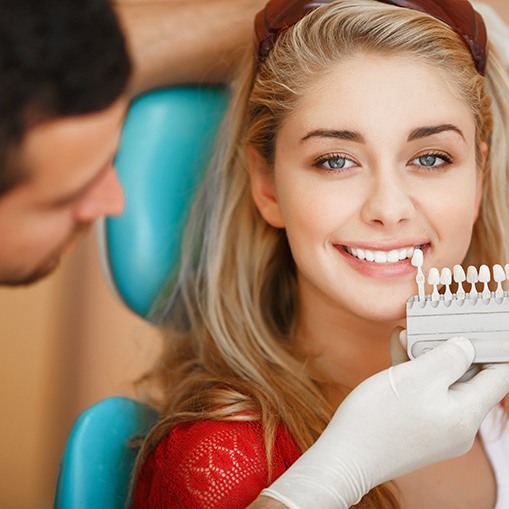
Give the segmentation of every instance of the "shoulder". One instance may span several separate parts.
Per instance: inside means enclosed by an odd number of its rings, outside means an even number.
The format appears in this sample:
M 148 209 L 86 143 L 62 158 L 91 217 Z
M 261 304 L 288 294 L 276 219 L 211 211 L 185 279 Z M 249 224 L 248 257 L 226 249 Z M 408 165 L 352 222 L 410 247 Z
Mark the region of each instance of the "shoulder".
M 178 425 L 160 442 L 148 459 L 136 489 L 149 486 L 152 493 L 164 493 L 165 501 L 160 507 L 190 507 L 228 508 L 245 507 L 257 497 L 261 490 L 269 484 L 269 475 L 262 427 L 259 422 L 245 421 L 233 421 L 226 422 L 205 421 Z M 279 476 L 296 460 L 300 453 L 284 427 L 280 426 L 277 431 L 272 465 L 274 478 Z M 153 504 L 146 507 L 158 507 Z

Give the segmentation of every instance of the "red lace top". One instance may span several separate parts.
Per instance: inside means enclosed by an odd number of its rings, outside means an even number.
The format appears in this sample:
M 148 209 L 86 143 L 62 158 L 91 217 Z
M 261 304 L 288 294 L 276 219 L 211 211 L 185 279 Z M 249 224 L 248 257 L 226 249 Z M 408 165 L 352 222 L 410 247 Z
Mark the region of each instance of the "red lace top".
M 289 468 L 294 461 L 300 456 L 301 452 L 284 426 L 280 425 L 276 433 L 272 464 L 272 480 L 269 480 L 261 422 L 226 422 L 204 421 L 179 425 L 172 429 L 168 436 L 160 442 L 147 459 L 139 478 L 135 489 L 133 509 L 243 509 L 256 499 L 262 490 Z

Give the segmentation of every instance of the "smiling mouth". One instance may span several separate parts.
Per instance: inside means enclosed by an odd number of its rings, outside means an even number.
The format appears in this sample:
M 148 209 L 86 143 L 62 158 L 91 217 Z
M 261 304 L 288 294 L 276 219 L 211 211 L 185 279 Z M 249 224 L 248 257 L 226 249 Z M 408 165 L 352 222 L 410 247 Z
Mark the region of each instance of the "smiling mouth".
M 349 246 L 343 246 L 345 251 L 352 256 L 362 261 L 364 261 L 382 264 L 392 263 L 396 263 L 411 259 L 416 248 L 422 249 L 427 245 L 411 246 L 387 251 L 381 250 L 371 250 L 358 248 L 354 248 Z

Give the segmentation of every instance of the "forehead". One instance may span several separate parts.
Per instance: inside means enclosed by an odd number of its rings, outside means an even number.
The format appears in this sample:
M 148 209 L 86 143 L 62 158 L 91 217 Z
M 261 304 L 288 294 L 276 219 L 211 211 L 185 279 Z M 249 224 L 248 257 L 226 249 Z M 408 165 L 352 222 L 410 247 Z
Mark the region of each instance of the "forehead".
M 295 109 L 283 125 L 283 131 L 286 124 L 299 124 L 302 128 L 323 127 L 323 123 L 335 125 L 348 123 L 349 128 L 360 130 L 365 126 L 382 131 L 396 132 L 416 125 L 429 125 L 448 122 L 467 122 L 469 131 L 475 132 L 474 118 L 469 106 L 461 97 L 444 75 L 427 64 L 418 61 L 407 55 L 358 54 L 343 60 L 318 77 L 298 100 Z
M 30 190 L 35 191 L 42 196 L 51 194 L 59 190 L 65 192 L 67 188 L 71 189 L 78 186 L 91 177 L 115 152 L 127 105 L 126 99 L 121 98 L 104 110 L 88 114 L 52 119 L 37 125 L 28 130 L 16 153 L 17 165 L 24 174 L 25 180 L 18 186 Z

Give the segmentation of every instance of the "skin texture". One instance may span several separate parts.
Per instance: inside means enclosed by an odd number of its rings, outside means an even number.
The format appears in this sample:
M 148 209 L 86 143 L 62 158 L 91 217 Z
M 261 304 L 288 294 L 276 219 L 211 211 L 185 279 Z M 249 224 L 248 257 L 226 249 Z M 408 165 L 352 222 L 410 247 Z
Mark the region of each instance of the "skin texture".
M 17 154 L 17 162 L 28 177 L 0 199 L 0 237 L 9 250 L 0 250 L 0 284 L 27 284 L 47 275 L 57 266 L 61 255 L 69 249 L 80 234 L 100 216 L 121 214 L 124 204 L 124 196 L 112 164 L 127 106 L 126 98 L 121 98 L 105 110 L 87 115 L 49 120 L 30 129 Z

